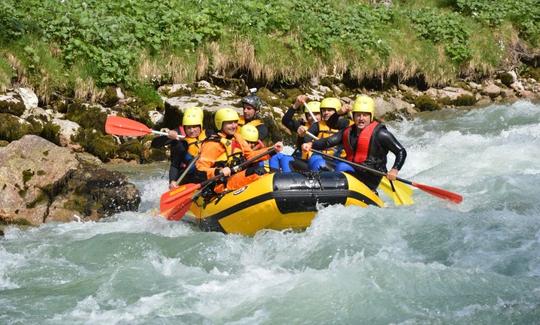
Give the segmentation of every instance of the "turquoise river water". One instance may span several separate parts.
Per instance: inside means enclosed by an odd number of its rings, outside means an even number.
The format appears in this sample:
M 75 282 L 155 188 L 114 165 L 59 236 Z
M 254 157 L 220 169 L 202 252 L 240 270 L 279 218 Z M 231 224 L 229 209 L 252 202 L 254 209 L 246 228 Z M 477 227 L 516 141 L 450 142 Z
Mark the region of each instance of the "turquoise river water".
M 131 169 L 128 174 L 141 190 L 143 201 L 138 212 L 121 213 L 100 222 L 48 224 L 32 229 L 5 228 L 5 238 L 0 238 L 0 324 L 420 324 L 539 324 L 540 317 L 540 106 L 526 101 L 510 105 L 492 106 L 471 111 L 449 110 L 423 115 L 411 121 L 389 123 L 389 127 L 409 151 L 401 177 L 463 194 L 465 200 L 458 206 L 415 189 L 415 205 L 410 207 L 365 208 L 332 206 L 320 210 L 311 227 L 304 232 L 263 231 L 252 237 L 201 232 L 183 223 L 169 222 L 153 216 L 166 185 L 166 164 Z

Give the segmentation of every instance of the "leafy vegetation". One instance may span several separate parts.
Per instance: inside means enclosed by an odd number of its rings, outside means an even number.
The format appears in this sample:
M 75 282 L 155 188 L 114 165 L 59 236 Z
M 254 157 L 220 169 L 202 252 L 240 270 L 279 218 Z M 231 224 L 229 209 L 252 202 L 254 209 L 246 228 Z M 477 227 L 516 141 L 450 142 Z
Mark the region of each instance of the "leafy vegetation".
M 11 82 L 12 77 L 5 67 L 7 61 L 16 70 L 19 81 L 31 83 L 45 82 L 46 86 L 40 86 L 40 95 L 51 94 L 55 89 L 74 88 L 76 93 L 86 94 L 87 88 L 120 85 L 132 89 L 152 101 L 155 96 L 148 93 L 148 86 L 154 87 L 168 81 L 188 81 L 215 71 L 223 73 L 247 73 L 263 82 L 281 79 L 294 81 L 328 73 L 348 73 L 358 78 L 396 73 L 406 74 L 425 74 L 427 80 L 435 82 L 460 75 L 462 67 L 468 62 L 469 71 L 475 71 L 474 64 L 480 67 L 495 67 L 504 61 L 502 55 L 494 55 L 486 62 L 481 51 L 488 44 L 494 47 L 507 39 L 495 37 L 509 24 L 526 41 L 533 46 L 538 45 L 540 38 L 540 7 L 537 0 L 434 0 L 421 2 L 395 1 L 392 7 L 369 5 L 370 1 L 333 0 L 251 0 L 245 1 L 201 0 L 127 1 L 81 0 L 2 0 L 0 6 L 0 88 Z M 472 34 L 479 29 L 486 32 L 482 38 Z M 439 46 L 445 51 L 443 56 L 438 55 Z M 87 87 L 78 92 L 76 87 Z

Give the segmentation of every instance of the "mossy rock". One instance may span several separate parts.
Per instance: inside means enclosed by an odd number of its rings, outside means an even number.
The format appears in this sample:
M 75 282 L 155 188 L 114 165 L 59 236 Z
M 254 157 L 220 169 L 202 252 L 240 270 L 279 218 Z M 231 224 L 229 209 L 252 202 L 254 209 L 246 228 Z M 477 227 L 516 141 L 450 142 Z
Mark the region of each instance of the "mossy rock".
M 453 101 L 453 105 L 458 106 L 473 106 L 477 101 L 475 97 L 475 96 L 463 94 L 461 95 Z
M 105 135 L 99 131 L 91 129 L 81 129 L 73 139 L 78 143 L 88 152 L 98 157 L 102 161 L 106 162 L 112 158 L 116 157 L 116 153 L 118 148 L 117 144 L 114 138 L 109 135 Z
M 455 81 L 454 87 L 459 88 L 470 91 L 472 91 L 472 89 L 468 83 L 464 81 L 457 81 L 456 83 Z
M 256 93 L 266 105 L 273 106 L 278 106 L 282 105 L 282 99 L 277 95 L 265 87 L 261 87 Z
M 117 103 L 119 99 L 117 95 L 116 88 L 111 86 L 105 88 L 105 91 L 103 96 L 99 102 L 108 107 L 112 107 L 113 106 Z
M 151 148 L 149 151 L 148 157 L 146 157 L 146 160 L 150 162 L 157 161 L 164 161 L 168 159 L 167 152 L 166 148 Z
M 512 84 L 514 80 L 512 75 L 510 73 L 506 72 L 499 74 L 498 77 L 501 81 L 501 83 L 508 87 Z
M 12 114 L 17 116 L 21 116 L 24 113 L 25 109 L 24 102 L 23 104 L 22 100 L 19 100 L 15 101 L 0 101 L 0 113 L 7 113 Z
M 0 147 L 4 147 L 8 145 L 9 143 L 9 142 L 4 140 L 0 140 Z
M 442 97 L 444 98 L 440 98 L 436 101 L 440 104 L 444 106 L 448 106 L 453 105 L 453 100 L 449 97 Z
M 143 156 L 144 150 L 143 146 L 139 141 L 135 139 L 132 139 L 127 142 L 121 144 L 118 149 L 117 152 L 118 157 L 129 161 L 130 160 L 134 160 L 141 161 L 141 157 Z
M 529 66 L 522 72 L 523 77 L 532 78 L 536 80 L 536 81 L 540 81 L 540 67 L 533 67 Z
M 422 95 L 415 98 L 414 103 L 416 108 L 421 111 L 432 111 L 439 110 L 441 107 L 439 103 L 429 96 L 427 95 Z
M 48 122 L 43 125 L 41 132 L 38 134 L 43 138 L 48 140 L 51 142 L 55 143 L 56 145 L 60 145 L 60 137 L 59 139 L 60 132 L 60 126 L 57 125 L 51 122 Z
M 89 202 L 87 198 L 81 195 L 77 195 L 73 194 L 63 205 L 63 208 L 76 211 L 83 215 L 87 216 L 91 214 L 91 202 Z
M 292 88 L 290 89 L 283 89 L 280 91 L 284 94 L 285 98 L 282 102 L 282 105 L 288 107 L 292 106 L 298 96 L 306 93 L 297 88 Z
M 9 142 L 14 141 L 19 139 L 24 135 L 32 133 L 33 127 L 31 124 L 11 114 L 0 113 L 0 140 L 4 140 Z
M 163 111 L 163 107 L 158 107 L 154 104 L 146 104 L 139 102 L 134 102 L 127 106 L 122 107 L 119 111 L 126 117 L 131 119 L 136 120 L 150 127 L 155 127 L 150 118 L 149 112 L 154 110 Z
M 106 113 L 101 111 L 100 107 L 96 106 L 85 106 L 79 103 L 74 103 L 69 105 L 66 114 L 66 119 L 73 121 L 79 124 L 82 128 L 87 129 L 95 129 L 104 132 L 104 127 L 107 116 Z

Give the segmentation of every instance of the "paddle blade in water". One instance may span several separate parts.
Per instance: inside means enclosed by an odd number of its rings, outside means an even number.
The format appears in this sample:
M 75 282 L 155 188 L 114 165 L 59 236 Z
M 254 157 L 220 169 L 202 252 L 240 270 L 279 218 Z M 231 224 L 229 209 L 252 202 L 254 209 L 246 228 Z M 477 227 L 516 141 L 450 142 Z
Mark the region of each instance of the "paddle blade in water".
M 426 192 L 443 199 L 449 200 L 453 202 L 458 204 L 462 202 L 463 198 L 461 195 L 445 190 L 439 188 L 426 185 L 412 182 L 411 185 L 416 187 Z
M 146 135 L 152 133 L 152 130 L 145 125 L 139 122 L 122 117 L 114 116 L 110 115 L 112 116 L 108 116 L 105 125 L 105 129 L 106 133 L 115 135 L 124 136 L 139 136 Z
M 415 203 L 412 197 L 413 193 L 413 190 L 405 184 L 399 181 L 392 181 L 392 183 L 386 178 L 388 177 L 383 177 L 379 186 L 379 188 L 383 190 L 385 194 L 386 194 L 393 200 L 395 205 L 411 205 Z

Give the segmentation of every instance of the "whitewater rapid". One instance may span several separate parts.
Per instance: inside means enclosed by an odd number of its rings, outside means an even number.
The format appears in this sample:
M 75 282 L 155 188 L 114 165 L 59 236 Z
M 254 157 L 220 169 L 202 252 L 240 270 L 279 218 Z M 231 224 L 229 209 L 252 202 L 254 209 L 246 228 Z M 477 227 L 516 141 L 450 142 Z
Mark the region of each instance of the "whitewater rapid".
M 540 145 L 540 106 L 524 101 L 508 105 L 497 105 L 475 110 L 447 110 L 425 114 L 413 120 L 389 123 L 389 128 L 408 150 L 407 160 L 400 177 L 450 190 L 464 195 L 463 204 L 455 205 L 415 189 L 416 205 L 398 208 L 391 203 L 385 209 L 332 206 L 320 210 L 311 227 L 303 232 L 262 231 L 253 237 L 200 232 L 183 223 L 168 222 L 155 216 L 159 198 L 166 185 L 166 165 L 147 166 L 127 172 L 142 192 L 142 202 L 139 212 L 121 213 L 100 222 L 49 224 L 29 229 L 7 228 L 0 242 L 0 324 L 34 323 L 51 324 L 431 324 L 535 324 L 540 320 Z

